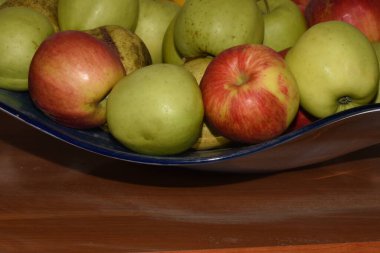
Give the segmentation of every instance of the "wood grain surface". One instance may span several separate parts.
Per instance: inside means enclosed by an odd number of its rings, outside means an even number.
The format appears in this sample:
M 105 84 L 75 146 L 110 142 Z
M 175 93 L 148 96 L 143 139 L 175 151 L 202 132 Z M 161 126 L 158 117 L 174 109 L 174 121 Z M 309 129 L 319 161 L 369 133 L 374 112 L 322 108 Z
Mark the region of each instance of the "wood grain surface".
M 23 252 L 86 253 L 183 251 L 214 252 L 330 252 L 379 252 L 380 232 L 380 145 L 375 146 L 319 164 L 274 174 L 229 174 L 204 172 L 175 167 L 158 167 L 134 164 L 99 156 L 77 148 L 46 135 L 5 114 L 0 111 L 0 253 Z

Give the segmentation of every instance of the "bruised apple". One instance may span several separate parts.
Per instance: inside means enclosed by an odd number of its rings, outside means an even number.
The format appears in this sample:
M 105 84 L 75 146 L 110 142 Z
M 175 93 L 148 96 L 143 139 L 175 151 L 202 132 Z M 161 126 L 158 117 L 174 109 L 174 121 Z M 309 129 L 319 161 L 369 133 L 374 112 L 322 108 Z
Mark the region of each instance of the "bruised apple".
M 205 71 L 200 85 L 204 104 L 206 121 L 228 139 L 239 142 L 251 144 L 265 141 L 280 135 L 287 129 L 297 113 L 299 106 L 299 95 L 296 82 L 281 55 L 269 47 L 256 44 L 244 44 L 227 49 L 214 58 Z
M 48 116 L 59 123 L 66 126 L 76 128 L 91 128 L 103 125 L 106 121 L 106 97 L 116 82 L 124 76 L 124 68 L 117 53 L 103 42 L 84 32 L 78 31 L 64 31 L 56 33 L 48 38 L 41 44 L 33 58 L 30 68 L 29 77 L 29 89 L 31 97 L 36 106 L 40 109 Z

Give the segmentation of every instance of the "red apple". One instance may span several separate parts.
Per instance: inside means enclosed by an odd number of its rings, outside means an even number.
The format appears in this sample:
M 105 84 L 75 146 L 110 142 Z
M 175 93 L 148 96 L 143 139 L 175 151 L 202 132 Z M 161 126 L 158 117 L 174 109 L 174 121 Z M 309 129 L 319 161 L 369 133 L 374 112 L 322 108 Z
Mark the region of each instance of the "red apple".
M 302 13 L 304 13 L 307 6 L 310 1 L 311 0 L 292 0 L 293 2 L 297 4 L 300 9 L 301 9 Z
M 224 136 L 231 140 L 249 144 L 256 143 L 271 139 L 283 133 L 294 119 L 299 107 L 299 96 L 296 82 L 281 55 L 270 48 L 259 44 L 247 44 L 233 47 L 222 52 L 210 63 L 205 72 L 200 84 L 205 110 L 205 118 L 207 122 Z
M 124 69 L 118 54 L 105 43 L 84 32 L 76 31 L 65 31 L 54 34 L 41 43 L 34 56 L 30 65 L 29 80 L 29 89 L 31 97 L 36 106 L 41 109 L 44 113 L 59 123 L 74 128 L 91 128 L 103 125 L 106 120 L 105 98 L 116 82 L 124 76 Z
M 290 132 L 301 128 L 306 126 L 310 124 L 317 119 L 311 115 L 304 110 L 300 107 L 295 118 L 287 130 L 287 132 Z
M 305 11 L 305 15 L 309 26 L 325 21 L 336 20 L 343 21 L 355 26 L 367 36 L 370 41 L 380 41 L 380 1 L 376 0 L 310 0 L 310 1 Z

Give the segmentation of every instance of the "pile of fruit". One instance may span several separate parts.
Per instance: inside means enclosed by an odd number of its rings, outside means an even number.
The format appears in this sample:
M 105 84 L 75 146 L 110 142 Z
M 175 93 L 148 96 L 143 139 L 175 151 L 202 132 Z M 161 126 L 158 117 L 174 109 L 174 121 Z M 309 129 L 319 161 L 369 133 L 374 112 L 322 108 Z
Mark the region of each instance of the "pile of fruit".
M 28 92 L 35 106 L 51 119 L 64 126 L 80 129 L 101 128 L 131 151 L 151 155 L 172 155 L 191 149 L 201 150 L 219 148 L 233 143 L 250 144 L 264 142 L 341 111 L 371 103 L 380 103 L 379 85 L 380 33 L 380 1 L 360 0 L 101 0 L 0 0 L 0 88 L 20 92 Z

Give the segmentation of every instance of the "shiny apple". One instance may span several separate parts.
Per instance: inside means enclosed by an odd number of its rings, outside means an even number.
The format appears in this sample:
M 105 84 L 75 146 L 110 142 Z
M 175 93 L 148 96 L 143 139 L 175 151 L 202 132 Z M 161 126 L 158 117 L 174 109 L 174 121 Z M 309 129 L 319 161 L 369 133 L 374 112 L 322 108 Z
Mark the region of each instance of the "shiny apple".
M 227 49 L 216 56 L 206 69 L 200 84 L 205 110 L 205 120 L 225 137 L 233 141 L 251 144 L 266 141 L 278 136 L 285 132 L 295 117 L 299 107 L 299 96 L 296 82 L 281 55 L 269 47 L 256 44 L 244 44 Z
M 75 128 L 91 128 L 103 125 L 106 121 L 106 97 L 116 82 L 124 76 L 124 68 L 117 53 L 110 48 L 107 44 L 84 32 L 78 31 L 62 31 L 54 34 L 44 41 L 37 50 L 31 62 L 29 76 L 29 89 L 31 97 L 36 106 L 40 109 L 50 118 L 63 125 Z

